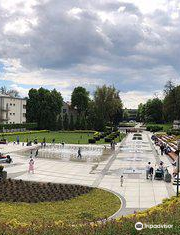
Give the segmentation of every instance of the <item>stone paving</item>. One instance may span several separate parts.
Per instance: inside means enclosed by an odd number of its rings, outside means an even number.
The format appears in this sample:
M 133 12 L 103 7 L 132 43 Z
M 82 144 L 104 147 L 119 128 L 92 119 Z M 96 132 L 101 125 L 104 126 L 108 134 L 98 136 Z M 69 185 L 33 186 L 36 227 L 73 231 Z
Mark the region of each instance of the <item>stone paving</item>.
M 63 161 L 56 159 L 51 159 L 35 158 L 35 174 L 27 174 L 29 157 L 20 155 L 15 151 L 25 149 L 30 149 L 33 147 L 26 147 L 10 144 L 3 146 L 1 144 L 1 152 L 11 153 L 13 160 L 13 165 L 4 165 L 9 177 L 17 179 L 45 182 L 66 183 L 86 185 L 102 188 L 115 192 L 123 201 L 122 209 L 117 215 L 125 215 L 140 210 L 146 209 L 161 203 L 163 199 L 171 196 L 175 194 L 175 190 L 171 183 L 166 183 L 163 181 L 151 180 L 146 180 L 145 175 L 145 165 L 150 161 L 153 166 L 157 165 L 161 159 L 164 161 L 166 165 L 170 165 L 170 161 L 167 156 L 159 156 L 159 150 L 152 143 L 150 139 L 150 133 L 146 132 L 142 132 L 142 140 L 133 140 L 133 133 L 130 133 L 121 143 L 117 145 L 116 150 L 109 158 L 104 161 L 96 162 L 83 162 Z M 120 186 L 120 176 L 124 175 L 124 180 L 123 187 Z M 169 167 L 171 172 L 172 167 Z

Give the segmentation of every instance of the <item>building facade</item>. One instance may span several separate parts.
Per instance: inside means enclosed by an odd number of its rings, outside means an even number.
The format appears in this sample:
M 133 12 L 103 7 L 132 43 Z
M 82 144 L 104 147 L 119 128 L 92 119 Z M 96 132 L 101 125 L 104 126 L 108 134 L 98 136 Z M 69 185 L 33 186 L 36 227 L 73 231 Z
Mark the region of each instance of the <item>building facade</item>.
M 63 100 L 63 105 L 61 111 L 61 117 L 63 118 L 66 113 L 70 119 L 70 117 L 72 114 L 74 119 L 75 118 L 77 117 L 77 110 L 72 108 L 70 103 L 68 102 L 64 102 Z
M 22 123 L 26 123 L 26 101 L 25 99 L 12 97 L 8 95 L 0 94 L 0 123 L 7 124 L 13 124 Z

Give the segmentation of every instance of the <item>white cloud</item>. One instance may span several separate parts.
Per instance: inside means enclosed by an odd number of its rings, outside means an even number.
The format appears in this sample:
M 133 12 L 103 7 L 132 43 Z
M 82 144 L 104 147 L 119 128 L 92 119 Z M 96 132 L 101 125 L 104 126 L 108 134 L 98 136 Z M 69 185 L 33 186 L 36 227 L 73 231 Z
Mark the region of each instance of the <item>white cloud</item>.
M 10 82 L 14 85 L 26 89 L 31 86 L 37 87 L 41 86 L 45 86 L 49 88 L 57 87 L 67 98 L 74 86 L 83 85 L 92 92 L 96 86 L 105 84 L 114 85 L 123 92 L 125 104 L 134 106 L 133 102 L 145 99 L 155 91 L 162 89 L 165 83 L 169 79 L 173 79 L 179 82 L 180 66 L 180 43 L 179 39 L 180 35 L 180 5 L 178 0 L 157 0 L 147 4 L 147 0 L 100 0 L 78 1 L 68 0 L 34 0 L 30 1 L 18 0 L 0 0 L 0 62 L 3 66 L 2 72 L 0 77 L 3 82 Z
M 124 108 L 132 108 L 137 109 L 139 104 L 142 103 L 146 103 L 148 99 L 150 99 L 158 95 L 159 98 L 162 98 L 162 92 L 158 90 L 151 93 L 147 94 L 147 92 L 139 91 L 134 91 L 122 92 L 120 95 L 124 105 Z

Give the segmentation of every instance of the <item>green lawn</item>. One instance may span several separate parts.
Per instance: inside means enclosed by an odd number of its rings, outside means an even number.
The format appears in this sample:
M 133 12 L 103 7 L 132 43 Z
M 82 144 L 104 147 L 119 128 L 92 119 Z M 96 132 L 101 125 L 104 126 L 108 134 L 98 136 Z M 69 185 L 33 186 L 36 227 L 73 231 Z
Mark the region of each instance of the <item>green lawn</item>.
M 37 138 L 39 143 L 43 141 L 43 138 L 45 138 L 47 143 L 51 143 L 53 138 L 55 138 L 55 142 L 58 143 L 64 142 L 68 144 L 88 144 L 88 139 L 93 138 L 93 133 L 89 133 L 65 132 L 49 132 L 45 133 L 27 134 L 23 134 L 19 135 L 20 141 L 21 142 L 26 142 L 31 140 L 32 141 Z M 10 142 L 16 141 L 17 135 L 5 136 L 6 135 L 2 136 Z M 98 141 L 97 140 L 96 144 L 105 144 L 105 143 L 104 139 L 102 139 Z M 116 142 L 120 142 L 123 137 L 123 135 L 121 135 L 119 139 L 119 136 L 116 140 Z
M 161 124 L 147 123 L 146 126 L 150 125 L 153 126 L 163 127 L 163 131 L 165 132 L 172 128 L 172 123 Z
M 113 194 L 103 190 L 99 189 L 94 189 L 86 194 L 70 200 L 55 202 L 31 203 L 33 204 L 23 203 L 16 203 L 0 202 L 0 224 L 3 221 L 8 221 L 15 220 L 20 223 L 25 223 L 30 224 L 35 220 L 40 223 L 45 222 L 50 222 L 61 221 L 69 223 L 81 222 L 84 220 L 91 221 L 96 220 L 108 217 L 115 213 L 120 207 L 120 201 L 118 197 Z

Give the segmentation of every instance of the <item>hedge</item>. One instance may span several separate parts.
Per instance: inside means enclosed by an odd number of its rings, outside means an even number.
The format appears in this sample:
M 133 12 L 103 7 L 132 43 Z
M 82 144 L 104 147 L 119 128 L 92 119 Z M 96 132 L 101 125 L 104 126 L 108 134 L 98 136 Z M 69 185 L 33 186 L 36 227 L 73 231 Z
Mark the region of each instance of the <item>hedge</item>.
M 67 132 L 68 133 L 92 133 L 92 134 L 96 133 L 96 131 L 90 130 L 75 130 L 71 131 L 67 130 L 63 130 L 59 131 L 59 133 L 63 133 Z
M 163 127 L 161 126 L 152 125 L 148 125 L 146 128 L 147 131 L 156 132 L 164 130 L 163 129 Z
M 167 135 L 177 135 L 175 136 L 180 135 L 180 130 L 175 130 L 171 129 L 167 131 Z
M 96 143 L 96 140 L 94 139 L 90 139 L 87 141 L 91 144 Z
M 48 130 L 40 130 L 38 131 L 32 131 L 18 132 L 14 132 L 0 133 L 0 137 L 1 135 L 2 137 L 4 136 L 19 135 L 30 134 L 43 133 L 51 132 Z
M 25 128 L 29 130 L 33 130 L 37 128 L 37 123 L 23 123 L 21 124 L 0 124 L 0 130 L 2 131 L 4 129 L 9 129 L 7 130 L 16 129 Z

